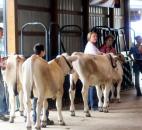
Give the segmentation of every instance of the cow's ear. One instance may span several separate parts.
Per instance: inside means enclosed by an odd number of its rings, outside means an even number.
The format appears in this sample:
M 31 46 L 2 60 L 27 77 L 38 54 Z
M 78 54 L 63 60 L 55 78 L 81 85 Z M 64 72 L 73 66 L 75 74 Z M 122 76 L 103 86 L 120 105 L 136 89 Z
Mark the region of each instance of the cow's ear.
M 67 59 L 71 62 L 73 62 L 77 60 L 78 58 L 78 57 L 74 55 L 75 56 L 68 56 Z

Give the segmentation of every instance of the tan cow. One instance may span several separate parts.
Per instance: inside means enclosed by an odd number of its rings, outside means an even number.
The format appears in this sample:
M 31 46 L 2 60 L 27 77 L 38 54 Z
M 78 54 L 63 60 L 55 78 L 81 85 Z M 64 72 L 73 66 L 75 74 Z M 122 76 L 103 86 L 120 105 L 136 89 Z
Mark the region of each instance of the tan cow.
M 23 104 L 23 94 L 22 85 L 21 81 L 22 83 L 21 71 L 22 69 L 21 68 L 23 63 L 25 59 L 23 56 L 19 55 L 9 55 L 6 60 L 5 58 L 3 62 L 4 64 L 2 68 L 2 71 L 3 79 L 7 85 L 8 87 L 9 96 L 10 110 L 10 123 L 13 123 L 14 122 L 15 112 L 15 97 L 19 92 L 19 98 L 20 106 L 19 111 L 20 109 L 21 115 L 22 115 L 24 107 Z
M 72 67 L 71 63 L 74 59 L 75 57 L 66 56 L 61 55 L 57 58 L 48 62 L 38 56 L 34 55 L 33 55 L 25 61 L 22 67 L 23 73 L 23 88 L 26 102 L 27 110 L 27 120 L 26 125 L 28 128 L 31 127 L 30 112 L 31 111 L 30 98 L 31 91 L 33 88 L 34 96 L 38 98 L 37 105 L 37 110 L 36 108 L 37 114 L 37 120 L 35 126 L 36 129 L 40 129 L 40 115 L 42 107 L 42 103 L 43 104 L 43 108 L 46 108 L 48 105 L 46 101 L 44 101 L 48 98 L 52 98 L 55 99 L 56 97 L 56 105 L 58 113 L 58 118 L 59 124 L 63 125 L 65 124 L 63 119 L 61 111 L 62 105 L 63 86 L 64 80 L 64 76 L 69 73 L 72 69 Z M 46 121 L 46 117 L 44 112 L 43 115 L 45 116 L 41 118 L 44 122 Z
M 125 61 L 125 59 L 123 55 L 121 54 L 117 54 L 117 58 L 116 63 L 117 65 L 113 72 L 114 73 L 112 79 L 113 77 L 113 86 L 112 85 L 111 92 L 112 92 L 111 95 L 111 101 L 114 101 L 115 99 L 114 93 L 115 89 L 115 88 L 116 87 L 116 93 L 117 91 L 116 96 L 116 100 L 119 104 L 120 100 L 120 95 L 121 85 L 123 78 L 123 70 L 122 65 Z M 115 85 L 117 86 L 115 86 L 114 86 Z
M 75 94 L 75 90 L 74 90 L 76 82 L 77 82 L 78 78 L 80 79 L 83 85 L 82 90 L 82 95 L 84 103 L 84 111 L 86 112 L 86 116 L 90 116 L 87 99 L 88 99 L 88 90 L 89 86 L 96 86 L 98 98 L 99 100 L 98 104 L 100 111 L 108 112 L 109 93 L 112 86 L 113 78 L 114 74 L 114 70 L 117 69 L 117 65 L 115 60 L 111 57 L 114 55 L 110 54 L 98 55 L 94 55 L 86 54 L 78 52 L 76 52 L 71 55 L 75 55 L 78 56 L 78 59 L 71 64 L 73 64 L 73 68 L 75 71 L 75 73 L 70 75 L 70 91 L 69 89 L 70 95 L 71 104 L 70 109 L 72 117 L 73 116 L 75 115 L 74 98 Z M 104 103 L 102 103 L 102 95 L 104 95 Z M 101 88 L 102 84 L 105 87 L 103 88 Z M 103 91 L 101 90 L 103 89 Z

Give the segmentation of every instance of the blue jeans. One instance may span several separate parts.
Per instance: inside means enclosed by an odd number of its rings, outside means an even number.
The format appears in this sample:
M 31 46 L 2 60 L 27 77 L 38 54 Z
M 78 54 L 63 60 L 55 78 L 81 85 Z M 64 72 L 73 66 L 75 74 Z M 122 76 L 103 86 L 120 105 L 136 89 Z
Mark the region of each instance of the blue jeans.
M 133 67 L 135 76 L 135 86 L 137 94 L 137 96 L 141 96 L 142 94 L 140 89 L 140 85 L 139 81 L 140 71 L 142 74 L 142 65 L 137 63 L 134 63 Z
M 3 81 L 1 73 L 1 69 L 0 72 L 0 115 L 7 114 L 8 112 L 8 105 L 6 99 L 6 95 L 7 97 L 6 92 Z
M 88 94 L 88 104 L 91 109 L 94 109 L 98 107 L 98 100 L 97 96 L 96 89 L 95 87 L 89 87 Z
M 33 100 L 33 115 L 32 115 L 33 117 L 33 121 L 35 124 L 36 120 L 36 110 L 37 102 L 37 98 L 34 97 Z M 49 113 L 48 108 L 46 111 L 46 116 L 48 120 Z

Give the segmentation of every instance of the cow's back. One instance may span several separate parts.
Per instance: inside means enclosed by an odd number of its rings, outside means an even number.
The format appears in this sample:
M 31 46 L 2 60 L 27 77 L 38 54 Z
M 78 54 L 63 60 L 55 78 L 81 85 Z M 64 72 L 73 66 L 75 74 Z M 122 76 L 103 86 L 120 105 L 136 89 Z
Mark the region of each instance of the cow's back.
M 2 70 L 3 78 L 5 82 L 6 82 L 8 86 L 14 86 L 12 85 L 16 84 L 18 85 L 18 89 L 21 89 L 21 83 L 22 79 L 21 74 L 21 68 L 23 63 L 25 59 L 23 56 L 17 55 L 11 55 L 9 56 L 8 57 L 8 58 L 6 62 L 6 66 L 5 70 Z
M 108 57 L 105 55 L 95 55 L 85 54 L 81 54 L 83 55 L 78 55 L 78 60 L 74 62 L 73 61 L 73 65 L 75 70 L 79 75 L 81 79 L 86 80 L 86 82 L 88 82 L 92 84 L 98 84 L 98 82 L 103 82 L 101 83 L 108 81 L 106 80 L 110 80 L 112 77 L 112 69 L 113 69 L 110 62 Z

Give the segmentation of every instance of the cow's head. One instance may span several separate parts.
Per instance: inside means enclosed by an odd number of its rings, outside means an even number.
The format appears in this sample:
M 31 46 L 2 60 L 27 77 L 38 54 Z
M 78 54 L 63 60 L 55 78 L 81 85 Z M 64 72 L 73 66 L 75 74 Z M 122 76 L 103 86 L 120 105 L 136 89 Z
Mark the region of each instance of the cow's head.
M 66 53 L 64 53 L 62 54 L 57 56 L 56 61 L 61 67 L 64 71 L 65 74 L 73 73 L 73 69 L 72 62 L 76 60 L 78 58 L 75 56 L 70 56 Z
M 110 53 L 106 54 L 108 58 L 109 59 L 111 64 L 113 68 L 116 68 L 117 66 L 117 62 L 116 64 L 117 60 L 117 55 L 116 57 L 113 53 Z
M 121 64 L 125 63 L 125 58 L 123 54 L 119 53 L 117 55 L 116 53 L 116 58 Z

